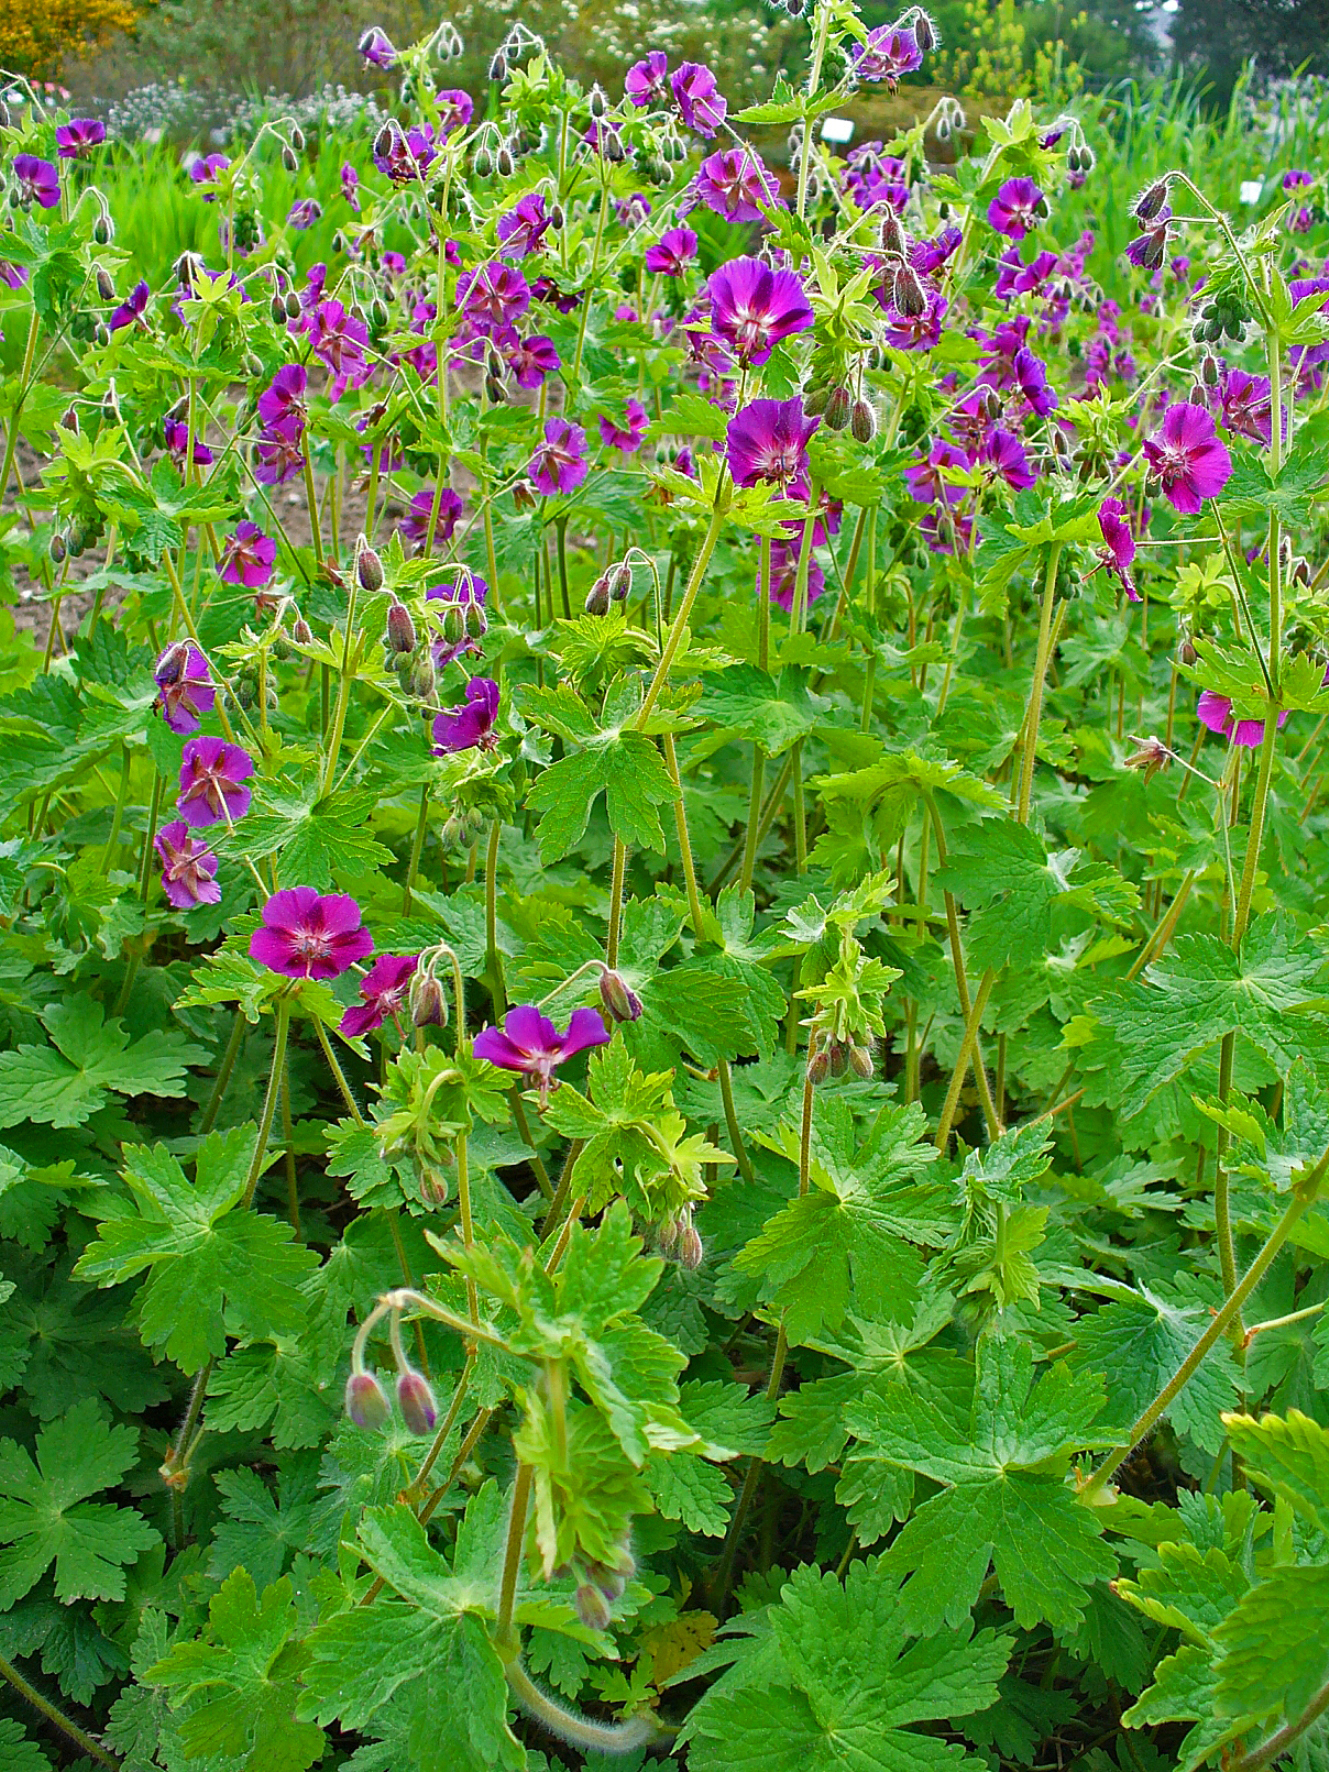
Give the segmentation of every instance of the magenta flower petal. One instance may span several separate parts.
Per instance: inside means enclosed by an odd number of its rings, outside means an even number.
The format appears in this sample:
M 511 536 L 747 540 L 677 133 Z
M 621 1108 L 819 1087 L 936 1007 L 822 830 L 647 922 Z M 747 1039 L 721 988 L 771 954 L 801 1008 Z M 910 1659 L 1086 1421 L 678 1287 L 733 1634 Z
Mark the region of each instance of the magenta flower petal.
M 799 278 L 789 270 L 773 270 L 759 260 L 741 257 L 720 268 L 710 278 L 707 289 L 711 305 L 711 330 L 728 344 L 741 364 L 765 364 L 776 341 L 812 327 L 814 317 Z
M 271 970 L 286 976 L 328 981 L 341 975 L 373 950 L 373 939 L 360 923 L 360 908 L 354 899 L 340 895 L 324 897 L 311 887 L 287 888 L 273 895 L 264 906 L 261 926 L 252 934 L 249 950 L 250 957 Z
M 161 862 L 163 891 L 174 909 L 190 910 L 201 903 L 216 903 L 220 901 L 220 887 L 215 881 L 218 865 L 217 858 L 206 845 L 194 839 L 184 821 L 176 820 L 162 827 L 153 842 Z
M 763 480 L 790 488 L 804 479 L 807 467 L 807 443 L 820 424 L 820 417 L 805 418 L 801 397 L 786 401 L 754 400 L 729 421 L 726 430 L 728 463 L 737 486 L 752 486 Z
M 418 955 L 380 955 L 360 984 L 362 1003 L 347 1009 L 340 1025 L 340 1031 L 349 1038 L 358 1038 L 382 1025 L 386 1019 L 397 1016 L 405 1007 L 418 962 Z M 359 910 L 356 906 L 356 918 L 358 923 Z
M 553 1022 L 534 1005 L 520 1005 L 508 1010 L 503 1029 L 486 1028 L 474 1039 L 473 1054 L 499 1067 L 528 1075 L 538 1087 L 542 1100 L 557 1084 L 554 1069 L 580 1051 L 607 1043 L 611 1036 L 598 1011 L 586 1007 L 574 1011 L 566 1031 L 560 1036 Z
M 1188 403 L 1176 403 L 1166 409 L 1159 432 L 1143 441 L 1143 451 L 1168 500 L 1180 514 L 1197 515 L 1205 500 L 1218 496 L 1233 471 L 1230 455 L 1216 433 L 1213 417 L 1205 408 Z
M 233 822 L 244 816 L 250 806 L 251 792 L 243 783 L 254 773 L 253 759 L 240 747 L 213 736 L 201 736 L 186 743 L 182 755 L 178 809 L 181 817 L 190 827 L 203 828 L 222 821 Z

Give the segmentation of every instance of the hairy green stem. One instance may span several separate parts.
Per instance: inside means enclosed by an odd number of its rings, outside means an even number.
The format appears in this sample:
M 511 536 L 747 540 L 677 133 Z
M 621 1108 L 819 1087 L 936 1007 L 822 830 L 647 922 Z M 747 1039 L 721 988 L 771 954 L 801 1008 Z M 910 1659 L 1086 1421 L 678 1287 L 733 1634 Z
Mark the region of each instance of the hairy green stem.
M 123 1763 L 42 1694 L 7 1660 L 0 1656 L 0 1673 L 27 1702 L 58 1729 L 84 1753 L 100 1765 L 110 1768 L 118 1768 Z
M 214 1127 L 237 1058 L 243 1042 L 247 1024 L 243 1009 L 237 1009 L 231 1031 L 211 1093 L 199 1126 L 199 1136 L 206 1135 Z
M 661 655 L 634 724 L 637 730 L 641 730 L 648 720 L 682 642 L 684 632 L 708 565 L 723 526 L 724 513 L 718 501 L 712 511 L 711 519 L 695 560 Z
M 1025 719 L 1019 793 L 1016 816 L 1020 824 L 1028 824 L 1032 792 L 1032 786 L 1044 689 L 1051 648 L 1052 619 L 1055 597 L 1057 570 L 1062 550 L 1061 544 L 1054 544 L 1049 551 L 1040 616 L 1039 638 Z
M 263 1167 L 280 1089 L 286 1050 L 291 1008 L 289 999 L 281 996 L 276 1003 L 273 1056 L 254 1150 L 240 1203 L 243 1210 L 252 1204 Z

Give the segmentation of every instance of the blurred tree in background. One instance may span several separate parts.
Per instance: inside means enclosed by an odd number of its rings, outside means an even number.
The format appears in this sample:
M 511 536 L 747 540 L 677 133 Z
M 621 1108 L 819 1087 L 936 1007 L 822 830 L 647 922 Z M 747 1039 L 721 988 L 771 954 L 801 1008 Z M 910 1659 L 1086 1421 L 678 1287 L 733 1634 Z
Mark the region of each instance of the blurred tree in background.
M 1263 74 L 1288 75 L 1303 70 L 1322 77 L 1329 76 L 1329 0 L 1180 0 L 1170 19 L 1174 52 L 1184 68 L 1202 74 L 1212 83 L 1216 100 L 1225 101 L 1247 61 L 1254 59 Z
M 39 81 L 59 79 L 67 62 L 119 32 L 129 29 L 135 22 L 135 8 L 130 0 L 0 0 L 0 67 Z

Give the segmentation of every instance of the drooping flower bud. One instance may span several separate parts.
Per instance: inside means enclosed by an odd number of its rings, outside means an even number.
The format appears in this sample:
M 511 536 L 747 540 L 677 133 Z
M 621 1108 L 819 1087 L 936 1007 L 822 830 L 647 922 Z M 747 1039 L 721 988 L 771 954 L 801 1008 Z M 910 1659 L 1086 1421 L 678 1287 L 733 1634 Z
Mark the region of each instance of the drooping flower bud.
M 587 1581 L 578 1586 L 574 1598 L 574 1605 L 580 1622 L 589 1629 L 602 1631 L 607 1629 L 611 1621 L 610 1606 L 598 1587 Z
M 515 171 L 515 158 L 509 145 L 505 144 L 499 148 L 495 158 L 496 171 L 499 177 L 506 179 L 511 177 Z
M 413 1024 L 418 1027 L 435 1026 L 446 1028 L 449 1018 L 448 1001 L 442 985 L 431 971 L 416 974 L 410 991 L 409 1004 Z
M 284 309 L 288 318 L 294 320 L 300 318 L 301 308 L 299 296 L 292 290 L 284 298 Z
M 855 1043 L 849 1047 L 849 1063 L 856 1076 L 863 1080 L 870 1080 L 874 1075 L 874 1063 L 870 1048 Z
M 804 413 L 809 417 L 824 415 L 829 400 L 831 391 L 828 385 L 823 384 L 809 390 L 804 399 Z
M 609 599 L 613 602 L 625 602 L 632 592 L 633 576 L 631 566 L 624 561 L 611 566 L 607 574 Z
M 67 556 L 67 547 L 63 536 L 57 531 L 51 536 L 48 548 L 51 559 L 56 565 L 63 563 Z
M 597 119 L 605 115 L 608 108 L 608 97 L 598 82 L 592 87 L 588 100 L 588 105 L 591 117 Z
M 429 1383 L 418 1371 L 409 1368 L 399 1374 L 397 1381 L 397 1400 L 404 1421 L 409 1431 L 418 1436 L 431 1433 L 436 1425 L 438 1411 L 436 1401 Z
M 1221 373 L 1220 366 L 1216 358 L 1211 353 L 1206 352 L 1201 364 L 1200 377 L 1203 384 L 1210 388 L 1217 386 L 1220 380 Z
M 584 607 L 586 614 L 602 618 L 609 613 L 609 603 L 608 574 L 601 574 L 593 583 L 585 598 Z
M 508 73 L 508 59 L 501 46 L 491 58 L 486 75 L 491 83 L 501 84 L 506 81 Z
M 289 172 L 294 173 L 299 170 L 299 160 L 294 148 L 287 144 L 281 149 L 281 159 L 283 167 Z
M 282 326 L 288 317 L 284 297 L 279 293 L 272 296 L 270 304 L 270 315 L 275 325 Z
M 814 1047 L 810 1048 L 806 1066 L 806 1078 L 815 1087 L 825 1083 L 830 1073 L 830 1058 L 825 1046 L 819 1042 Z
M 472 169 L 476 177 L 482 179 L 489 177 L 493 171 L 493 158 L 488 148 L 482 143 L 476 147 L 472 156 Z
M 1132 206 L 1132 212 L 1136 219 L 1145 223 L 1152 221 L 1158 216 L 1167 201 L 1169 185 L 1169 181 L 1165 178 L 1155 182 L 1143 191 Z
M 387 612 L 386 643 L 389 651 L 399 654 L 413 652 L 417 643 L 416 631 L 409 609 L 402 603 L 394 601 Z
M 367 1370 L 352 1371 L 347 1383 L 345 1395 L 345 1407 L 348 1417 L 359 1427 L 373 1431 L 379 1431 L 388 1420 L 389 1408 L 388 1399 L 377 1377 Z
M 303 615 L 297 615 L 292 627 L 292 636 L 295 641 L 302 645 L 312 644 L 313 638 L 312 630 Z
M 824 418 L 825 425 L 832 431 L 843 431 L 849 423 L 852 403 L 850 391 L 846 386 L 841 385 L 832 390 L 827 402 Z
M 108 272 L 102 266 L 98 265 L 95 273 L 98 292 L 102 302 L 109 302 L 115 299 L 115 286 Z
M 429 647 L 425 647 L 420 649 L 411 662 L 409 684 L 410 693 L 415 698 L 422 701 L 429 701 L 435 693 L 437 675 Z
M 375 593 L 381 589 L 384 581 L 382 564 L 376 552 L 366 545 L 361 548 L 357 557 L 357 573 L 361 587 L 368 593 Z
M 920 10 L 914 14 L 911 28 L 916 43 L 921 53 L 927 55 L 937 47 L 938 37 L 934 22 L 928 14 Z
M 901 258 L 906 257 L 909 243 L 907 234 L 898 216 L 889 210 L 881 225 L 881 244 L 884 251 Z
M 1179 649 L 1180 662 L 1188 666 L 1192 666 L 1196 663 L 1198 656 L 1196 649 L 1188 637 L 1183 637 Z
M 704 1257 L 704 1248 L 700 1235 L 689 1220 L 680 1230 L 676 1258 L 680 1266 L 688 1272 L 696 1271 L 702 1264 Z
M 916 270 L 911 265 L 905 264 L 896 269 L 893 285 L 893 299 L 896 307 L 904 317 L 915 318 L 926 312 L 926 297 L 921 280 Z
M 622 1023 L 638 1020 L 644 1010 L 641 1000 L 618 971 L 605 967 L 600 973 L 599 990 L 602 1004 L 614 1021 Z
M 864 399 L 858 399 L 851 409 L 850 426 L 851 434 L 858 443 L 865 444 L 871 442 L 876 433 L 876 415 L 871 403 Z

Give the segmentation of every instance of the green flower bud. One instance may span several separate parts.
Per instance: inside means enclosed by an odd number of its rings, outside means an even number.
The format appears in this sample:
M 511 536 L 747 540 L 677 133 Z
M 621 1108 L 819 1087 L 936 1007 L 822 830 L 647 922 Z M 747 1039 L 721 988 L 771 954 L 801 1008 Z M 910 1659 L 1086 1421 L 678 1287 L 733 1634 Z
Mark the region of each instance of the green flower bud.
M 358 1427 L 377 1432 L 383 1427 L 389 1417 L 389 1404 L 385 1393 L 376 1376 L 368 1371 L 352 1371 L 346 1386 L 345 1405 L 347 1415 Z

